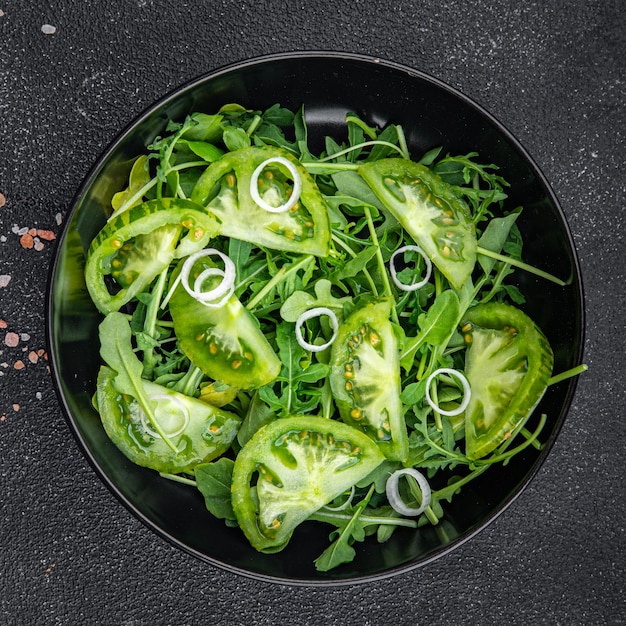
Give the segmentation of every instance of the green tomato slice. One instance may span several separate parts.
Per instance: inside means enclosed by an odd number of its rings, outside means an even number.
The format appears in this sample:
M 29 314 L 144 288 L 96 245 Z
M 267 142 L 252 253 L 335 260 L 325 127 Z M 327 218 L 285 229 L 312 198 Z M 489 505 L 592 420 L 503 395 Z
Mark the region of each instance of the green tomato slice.
M 471 397 L 465 413 L 465 428 L 466 454 L 469 459 L 478 459 L 483 457 L 519 432 L 544 394 L 552 372 L 554 359 L 552 350 L 546 337 L 527 315 L 512 305 L 494 302 L 474 307 L 467 312 L 461 326 L 469 346 L 466 353 L 465 373 L 471 389 Z
M 166 473 L 188 472 L 200 463 L 208 462 L 224 453 L 233 441 L 242 420 L 236 415 L 149 381 L 141 380 L 146 394 L 154 406 L 155 415 L 161 428 L 177 448 L 176 454 L 154 430 L 135 399 L 117 391 L 115 384 L 116 372 L 107 366 L 101 366 L 97 382 L 96 403 L 105 432 L 120 451 L 135 464 Z
M 409 451 L 407 431 L 400 398 L 401 388 L 399 356 L 397 340 L 390 321 L 391 303 L 388 299 L 366 306 L 353 312 L 341 325 L 331 349 L 331 371 L 330 380 L 332 392 L 343 421 L 367 434 L 390 460 L 405 461 Z
M 365 163 L 359 166 L 359 172 L 383 204 L 427 255 L 455 289 L 461 289 L 473 270 L 476 260 L 477 240 L 474 226 L 468 206 L 441 177 L 423 165 L 405 159 L 389 158 Z
M 315 416 L 300 415 L 276 420 L 258 430 L 244 446 L 235 460 L 232 484 L 232 505 L 239 525 L 252 546 L 261 552 L 277 552 L 286 546 L 295 528 L 321 507 L 349 489 L 376 468 L 385 459 L 378 448 L 367 436 L 342 422 Z
M 298 160 L 285 150 L 277 147 L 248 147 L 228 153 L 207 168 L 195 185 L 191 199 L 204 206 L 221 221 L 221 234 L 269 248 L 326 257 L 329 252 L 331 236 L 328 208 L 322 195 L 309 173 Z M 292 164 L 300 179 L 302 186 L 299 200 L 290 210 L 280 213 L 268 212 L 256 203 L 251 193 L 251 183 L 255 169 L 265 161 L 277 157 L 286 159 Z M 259 178 L 258 187 L 260 196 L 270 204 L 279 205 L 286 203 L 292 191 L 291 175 L 274 162 L 265 167 Z
M 86 284 L 93 302 L 100 311 L 105 314 L 118 310 L 146 288 L 176 258 L 190 254 L 205 247 L 210 238 L 218 233 L 218 221 L 200 206 L 188 200 L 168 198 L 162 198 L 137 205 L 120 214 L 105 225 L 92 242 L 88 251 L 85 270 Z M 119 289 L 110 288 L 106 281 L 108 277 L 115 279 Z
M 175 289 L 169 303 L 169 309 L 180 349 L 191 362 L 214 380 L 239 389 L 253 389 L 269 383 L 277 377 L 281 368 L 281 362 L 261 330 L 258 322 L 250 312 L 245 309 L 234 293 L 219 307 L 208 306 L 198 301 L 179 283 Z M 209 258 L 203 257 L 196 260 L 190 273 L 192 277 L 213 266 Z M 180 265 L 171 276 L 174 281 L 180 270 Z

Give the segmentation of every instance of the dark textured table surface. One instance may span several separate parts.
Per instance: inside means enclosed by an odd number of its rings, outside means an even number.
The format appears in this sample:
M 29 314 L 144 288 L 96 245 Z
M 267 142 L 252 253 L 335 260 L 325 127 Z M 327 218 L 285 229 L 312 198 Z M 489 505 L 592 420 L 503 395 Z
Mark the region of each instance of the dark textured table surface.
M 625 417 L 625 177 L 621 171 L 626 161 L 626 11 L 623 0 L 488 1 L 370 0 L 315 2 L 204 0 L 0 0 L 0 625 L 35 624 L 332 624 L 626 624 Z M 442 79 L 483 105 L 513 132 L 539 164 L 562 203 L 580 257 L 586 291 L 587 320 L 585 360 L 591 369 L 581 378 L 575 400 L 555 447 L 530 487 L 493 524 L 453 552 L 416 571 L 376 583 L 332 589 L 291 588 L 257 582 L 208 566 L 170 546 L 134 519 L 102 485 L 80 453 L 62 415 L 48 372 L 44 325 L 47 270 L 76 189 L 101 150 L 144 108 L 185 81 L 227 63 L 275 51 L 326 49 L 364 53 L 407 64 Z

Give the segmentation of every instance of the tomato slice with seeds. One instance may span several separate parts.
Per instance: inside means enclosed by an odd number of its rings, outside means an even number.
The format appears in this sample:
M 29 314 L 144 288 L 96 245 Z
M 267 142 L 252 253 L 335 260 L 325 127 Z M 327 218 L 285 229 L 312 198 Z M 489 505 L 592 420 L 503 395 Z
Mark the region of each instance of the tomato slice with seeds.
M 220 307 L 208 306 L 198 301 L 179 283 L 170 299 L 169 308 L 180 349 L 191 362 L 214 380 L 239 389 L 253 389 L 269 383 L 277 377 L 281 368 L 281 362 L 261 330 L 258 322 L 251 313 L 244 308 L 236 295 L 231 295 Z M 209 258 L 201 257 L 194 262 L 190 274 L 196 276 L 213 265 Z M 178 266 L 172 276 L 173 281 L 176 277 L 182 266 Z
M 232 505 L 239 525 L 253 547 L 261 552 L 278 552 L 286 546 L 295 528 L 321 507 L 330 502 L 374 470 L 385 459 L 378 447 L 363 433 L 341 422 L 316 416 L 297 415 L 276 420 L 258 430 L 237 455 L 234 465 L 232 483 Z
M 88 251 L 85 272 L 86 283 L 93 302 L 100 311 L 106 314 L 118 310 L 146 288 L 175 259 L 189 254 L 204 247 L 210 239 L 218 233 L 218 221 L 200 206 L 188 200 L 163 198 L 142 203 L 127 210 L 108 222 L 93 240 Z M 109 276 L 118 284 L 111 288 L 107 283 Z
M 471 398 L 465 413 L 466 456 L 471 459 L 479 459 L 490 453 L 502 443 L 519 432 L 544 394 L 552 373 L 554 359 L 552 350 L 547 339 L 534 322 L 524 313 L 512 305 L 494 302 L 474 307 L 468 311 L 462 323 L 462 330 L 469 345 L 466 354 L 465 373 L 471 388 Z
M 141 380 L 145 393 L 155 404 L 155 414 L 161 427 L 179 450 L 175 453 L 152 429 L 138 403 L 134 398 L 120 394 L 115 387 L 116 372 L 107 366 L 102 366 L 98 376 L 96 398 L 97 406 L 105 432 L 121 452 L 134 463 L 165 473 L 187 472 L 200 463 L 208 462 L 222 454 L 227 450 L 234 439 L 241 423 L 239 416 L 146 380 Z
M 359 166 L 359 172 L 384 205 L 428 256 L 455 289 L 460 289 L 472 272 L 476 261 L 477 240 L 474 226 L 468 206 L 441 177 L 421 164 L 400 158 L 388 158 L 377 161 L 367 162 Z
M 408 455 L 408 438 L 400 398 L 401 389 L 399 357 L 397 340 L 390 321 L 391 303 L 389 299 L 365 305 L 366 306 L 353 312 L 341 325 L 331 349 L 331 388 L 342 419 L 348 424 L 364 432 L 379 445 L 384 454 L 391 460 L 405 461 Z
M 269 248 L 326 257 L 329 252 L 331 233 L 328 208 L 322 195 L 311 176 L 298 160 L 285 150 L 277 147 L 248 147 L 228 153 L 210 165 L 201 176 L 194 187 L 191 199 L 204 206 L 221 221 L 221 234 Z M 299 199 L 291 209 L 282 213 L 268 212 L 256 203 L 251 193 L 251 186 L 255 169 L 265 161 L 274 158 L 287 159 L 299 176 L 302 185 Z M 274 200 L 273 204 L 286 204 L 293 189 L 293 182 L 289 173 L 277 163 L 269 163 L 259 177 L 258 188 L 261 197 Z

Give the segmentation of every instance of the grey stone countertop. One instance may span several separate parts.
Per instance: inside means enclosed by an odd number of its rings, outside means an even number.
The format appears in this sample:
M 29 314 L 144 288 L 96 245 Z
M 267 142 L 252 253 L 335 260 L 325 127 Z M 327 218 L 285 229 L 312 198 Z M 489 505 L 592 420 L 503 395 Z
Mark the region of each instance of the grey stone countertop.
M 417 1 L 338 0 L 334 2 L 113 0 L 0 0 L 0 624 L 104 624 L 108 625 L 275 624 L 375 625 L 458 624 L 626 624 L 626 487 L 625 353 L 626 251 L 624 246 L 626 179 L 620 172 L 626 162 L 626 15 L 622 0 L 537 0 Z M 333 50 L 367 54 L 409 65 L 443 80 L 479 103 L 509 128 L 537 162 L 562 203 L 582 265 L 587 315 L 585 358 L 590 370 L 580 378 L 575 399 L 555 446 L 530 486 L 500 517 L 470 541 L 421 569 L 365 585 L 331 588 L 290 587 L 255 581 L 202 563 L 165 542 L 136 520 L 105 488 L 81 454 L 63 416 L 50 378 L 44 325 L 47 273 L 75 191 L 101 152 L 138 113 L 176 87 L 212 69 L 257 55 L 294 50 Z

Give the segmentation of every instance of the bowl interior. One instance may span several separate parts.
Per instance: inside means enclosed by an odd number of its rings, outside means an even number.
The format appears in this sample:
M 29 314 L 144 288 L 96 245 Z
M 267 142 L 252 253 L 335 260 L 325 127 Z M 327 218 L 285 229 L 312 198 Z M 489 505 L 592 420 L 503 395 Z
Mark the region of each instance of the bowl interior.
M 374 540 L 359 544 L 355 561 L 327 574 L 316 573 L 312 561 L 327 546 L 327 527 L 306 525 L 297 530 L 288 547 L 278 555 L 263 555 L 253 550 L 240 532 L 207 514 L 200 493 L 192 488 L 161 479 L 156 473 L 131 464 L 110 442 L 91 403 L 99 363 L 97 329 L 101 317 L 91 303 L 83 279 L 85 250 L 106 219 L 104 210 L 114 193 L 124 186 L 132 162 L 152 139 L 163 132 L 168 119 L 180 120 L 193 111 L 211 112 L 232 101 L 253 109 L 264 109 L 276 103 L 295 110 L 304 104 L 312 148 L 320 151 L 325 134 L 343 138 L 345 114 L 354 111 L 371 124 L 402 123 L 414 158 L 437 145 L 454 154 L 478 152 L 482 161 L 499 164 L 501 175 L 510 182 L 508 207 L 524 206 L 519 223 L 525 242 L 526 260 L 572 282 L 563 288 L 525 274 L 516 274 L 516 281 L 528 300 L 524 308 L 544 330 L 555 352 L 555 373 L 578 364 L 583 340 L 583 297 L 576 254 L 562 211 L 541 173 L 517 141 L 495 119 L 462 95 L 430 77 L 398 65 L 356 56 L 321 53 L 305 53 L 260 58 L 216 71 L 176 91 L 143 114 L 117 139 L 97 163 L 79 191 L 58 248 L 49 281 L 48 330 L 53 373 L 65 413 L 82 450 L 99 475 L 128 508 L 154 531 L 200 558 L 239 573 L 282 582 L 320 584 L 361 581 L 398 572 L 423 564 L 465 541 L 496 516 L 522 491 L 547 453 L 564 419 L 575 387 L 575 380 L 551 386 L 536 412 L 549 415 L 543 438 L 548 444 L 542 453 L 530 447 L 504 468 L 494 468 L 469 485 L 449 504 L 442 524 L 417 531 L 397 530 L 388 542 L 380 545 Z

